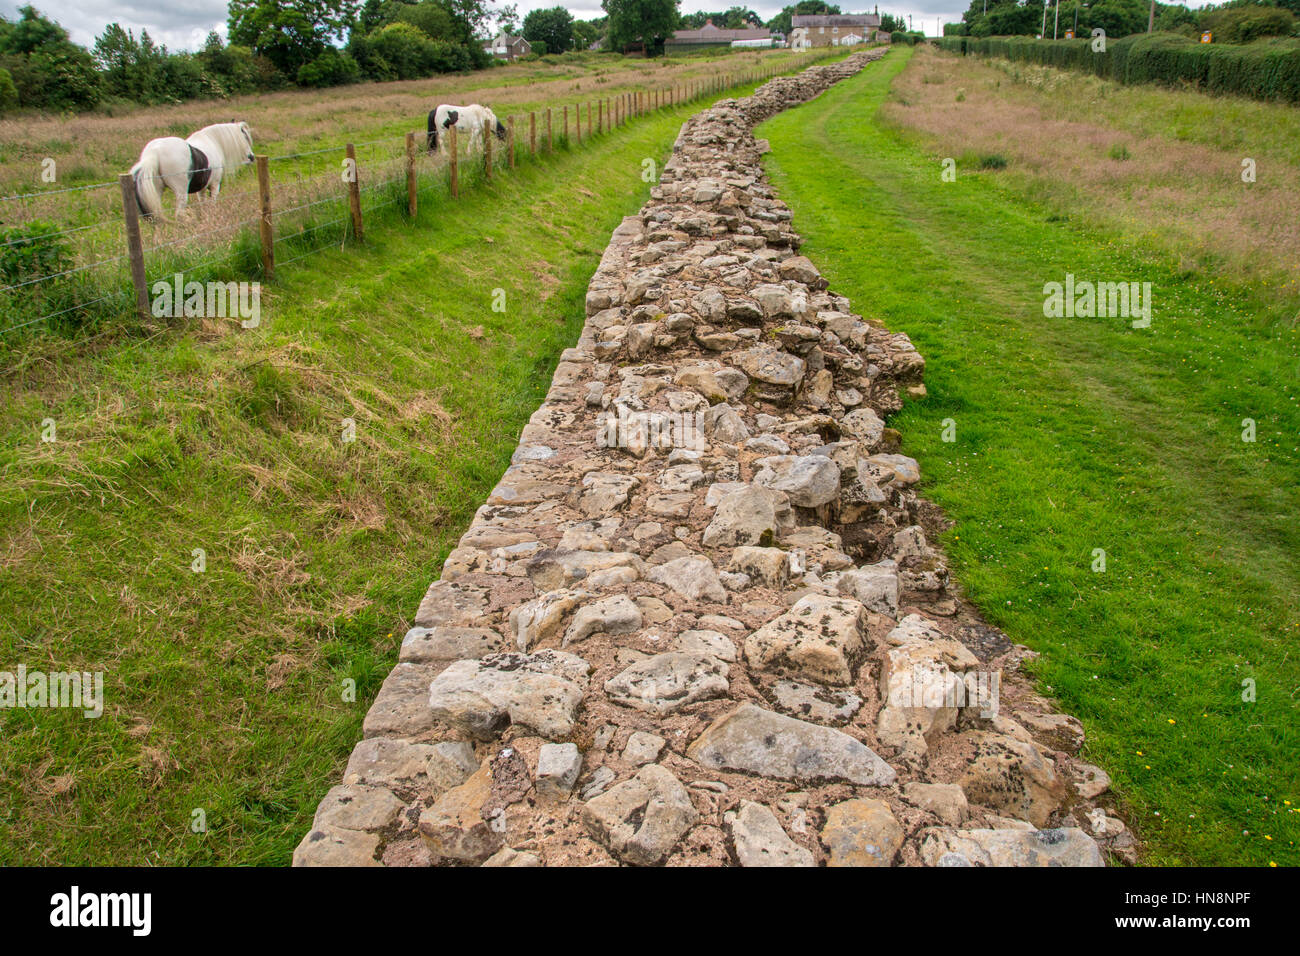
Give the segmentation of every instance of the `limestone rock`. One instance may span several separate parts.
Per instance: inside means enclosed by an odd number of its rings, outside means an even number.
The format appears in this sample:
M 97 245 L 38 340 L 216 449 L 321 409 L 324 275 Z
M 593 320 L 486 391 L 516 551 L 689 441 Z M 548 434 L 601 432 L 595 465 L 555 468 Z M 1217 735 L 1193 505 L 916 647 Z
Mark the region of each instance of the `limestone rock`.
M 533 853 L 517 851 L 508 847 L 503 847 L 481 864 L 485 867 L 539 867 L 543 866 L 541 859 Z
M 451 724 L 476 739 L 489 740 L 511 723 L 525 726 L 550 739 L 566 737 L 572 730 L 584 692 L 589 665 L 581 659 L 561 651 L 545 650 L 532 655 L 504 654 L 453 663 L 430 683 L 428 701 L 434 717 Z
M 734 359 L 735 363 L 751 378 L 765 383 L 792 388 L 797 388 L 804 378 L 807 366 L 804 360 L 785 352 L 768 347 L 762 347 L 737 353 Z
M 783 493 L 751 484 L 732 491 L 720 497 L 713 517 L 704 532 L 702 540 L 705 547 L 722 547 L 748 545 L 770 546 L 774 542 L 779 529 L 788 523 L 790 511 L 788 497 Z
M 547 593 L 514 609 L 509 616 L 510 627 L 520 651 L 526 651 L 558 634 L 563 617 L 575 607 L 585 593 L 568 589 L 562 589 Z
M 583 640 L 593 634 L 600 633 L 618 635 L 632 633 L 642 626 L 642 616 L 636 604 L 625 595 L 619 594 L 584 606 L 575 614 L 564 638 L 564 645 Z
M 589 800 L 582 810 L 582 820 L 589 832 L 623 862 L 635 865 L 657 865 L 670 853 L 684 834 L 698 821 L 699 816 L 686 789 L 672 773 L 657 764 L 652 764 L 642 768 L 634 777 Z
M 752 704 L 743 704 L 713 722 L 688 748 L 687 756 L 706 768 L 732 770 L 798 782 L 845 781 L 866 786 L 887 786 L 895 780 L 896 772 L 862 743 L 842 732 L 764 710 Z
M 728 691 L 728 666 L 718 659 L 677 652 L 665 652 L 634 663 L 604 684 L 605 692 L 613 702 L 658 715 L 670 713 L 690 703 L 725 696 Z
M 294 851 L 292 862 L 293 867 L 376 867 L 381 865 L 375 858 L 381 839 L 378 834 L 347 830 L 313 828 L 303 839 Z
M 354 748 L 344 773 L 343 783 L 372 785 L 396 789 L 413 790 L 438 795 L 466 780 L 480 766 L 472 747 L 466 742 L 443 742 L 435 744 L 412 743 L 405 740 L 384 738 L 371 738 L 359 742 Z
M 850 690 L 840 690 L 783 679 L 773 683 L 769 693 L 775 707 L 782 713 L 815 723 L 831 726 L 845 725 L 862 706 L 862 698 Z
M 785 832 L 775 815 L 768 807 L 752 801 L 742 800 L 738 809 L 726 814 L 725 822 L 732 839 L 737 859 L 742 867 L 814 867 L 814 859 L 811 851 L 797 845 Z
M 853 799 L 834 805 L 827 810 L 821 837 L 828 850 L 828 867 L 873 867 L 890 866 L 903 841 L 904 833 L 886 802 L 873 799 Z
M 1007 736 L 978 731 L 972 733 L 976 746 L 975 756 L 961 779 L 961 786 L 972 802 L 1007 812 L 1038 827 L 1045 826 L 1051 814 L 1065 799 L 1065 786 L 1050 764 L 1033 745 Z
M 479 769 L 464 783 L 448 791 L 420 815 L 418 828 L 432 852 L 439 856 L 463 861 L 482 862 L 498 851 L 504 841 L 500 831 L 492 826 L 489 815 L 484 815 L 490 801 L 492 786 L 491 762 L 485 760 Z
M 324 830 L 353 830 L 367 832 L 381 831 L 390 826 L 406 805 L 388 789 L 358 784 L 343 784 L 332 788 L 321 801 L 314 818 L 314 828 Z
M 836 582 L 838 593 L 855 598 L 870 610 L 896 618 L 898 613 L 899 591 L 899 582 L 896 566 L 891 560 L 842 572 Z
M 1100 867 L 1105 865 L 1098 844 L 1079 828 L 1063 828 L 1048 830 L 992 829 L 955 830 L 933 829 L 925 832 L 920 849 L 921 858 L 926 865 L 937 866 L 947 854 L 961 855 L 977 866 L 1020 867 Z
M 674 592 L 692 600 L 706 600 L 725 603 L 726 595 L 713 564 L 707 557 L 696 555 L 670 561 L 649 571 L 649 580 L 664 585 Z
M 734 663 L 738 656 L 735 644 L 729 637 L 715 630 L 707 629 L 693 629 L 681 633 L 672 641 L 672 649 L 681 652 L 698 656 L 715 658 L 728 663 Z
M 969 810 L 966 796 L 961 787 L 953 784 L 945 784 L 914 782 L 905 785 L 903 789 L 904 798 L 915 806 L 933 813 L 947 826 L 960 826 L 968 816 Z
M 454 660 L 466 658 L 477 658 L 506 650 L 506 642 L 499 633 L 488 628 L 476 627 L 435 626 L 410 628 L 403 639 L 400 656 L 401 661 L 421 663 L 440 660 Z
M 536 777 L 534 784 L 539 798 L 564 799 L 568 797 L 580 773 L 582 764 L 582 756 L 575 743 L 547 743 L 539 749 Z
M 864 606 L 854 599 L 813 594 L 800 599 L 789 611 L 751 634 L 745 641 L 745 656 L 752 667 L 836 685 L 848 685 L 855 679 L 857 668 L 866 655 L 867 616 Z
M 804 456 L 774 456 L 761 459 L 755 463 L 759 470 L 754 477 L 754 484 L 785 492 L 791 504 L 802 507 L 813 508 L 834 500 L 840 490 L 840 469 L 830 458 L 819 455 Z
M 785 586 L 789 579 L 789 564 L 786 552 L 778 548 L 764 548 L 748 546 L 742 546 L 733 551 L 731 561 L 731 569 L 748 575 L 754 581 L 764 586 L 778 588 Z

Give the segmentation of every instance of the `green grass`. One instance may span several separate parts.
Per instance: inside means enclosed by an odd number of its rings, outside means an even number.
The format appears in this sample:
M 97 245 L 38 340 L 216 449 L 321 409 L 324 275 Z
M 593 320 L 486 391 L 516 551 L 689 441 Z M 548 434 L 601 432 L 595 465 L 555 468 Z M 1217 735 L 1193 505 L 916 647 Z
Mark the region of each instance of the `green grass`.
M 774 145 L 766 163 L 806 242 L 804 250 L 865 315 L 909 334 L 927 360 L 928 399 L 910 403 L 893 420 L 927 480 L 923 491 L 957 522 L 944 541 L 960 583 L 991 622 L 1043 654 L 1034 672 L 1065 711 L 1081 717 L 1090 738 L 1084 755 L 1109 770 L 1126 815 L 1146 846 L 1146 861 L 1154 864 L 1295 865 L 1300 824 L 1300 697 L 1300 454 L 1299 330 L 1262 291 L 1234 285 L 1230 276 L 1189 276 L 1173 261 L 1069 222 L 1068 211 L 1039 205 L 991 170 L 940 183 L 940 163 L 913 139 L 878 122 L 877 112 L 913 51 L 901 49 L 811 103 L 770 120 L 759 132 Z M 1085 279 L 1152 281 L 1155 304 L 1151 328 L 1136 331 L 1123 319 L 1046 319 L 1042 286 L 1069 273 Z M 1243 418 L 1257 421 L 1257 442 L 1241 441 Z M 956 421 L 956 443 L 941 441 L 944 420 Z M 1094 548 L 1106 550 L 1106 571 L 1093 572 Z M 1255 681 L 1256 701 L 1243 701 L 1244 680 Z
M 415 226 L 396 211 L 369 211 L 365 245 L 329 250 L 282 268 L 264 292 L 260 329 L 180 323 L 149 334 L 128 324 L 79 339 L 34 338 L 6 356 L 0 424 L 0 668 L 105 671 L 106 713 L 97 721 L 59 710 L 0 710 L 0 864 L 283 864 L 309 825 L 317 802 L 339 777 L 373 696 L 396 659 L 399 641 L 429 581 L 509 461 L 520 430 L 543 396 L 560 352 L 582 328 L 585 288 L 614 227 L 646 199 L 642 158 L 666 159 L 679 125 L 698 105 L 646 117 L 618 134 L 465 190 L 459 203 L 427 190 Z M 39 441 L 45 418 L 56 421 L 57 443 Z M 192 812 L 206 813 L 207 833 L 191 833 Z M 190 570 L 196 547 L 206 550 L 206 572 Z M 355 420 L 356 441 L 340 440 L 346 418 Z M 342 699 L 347 679 L 356 682 L 356 702 Z M 505 311 L 492 311 L 497 289 L 505 291 Z

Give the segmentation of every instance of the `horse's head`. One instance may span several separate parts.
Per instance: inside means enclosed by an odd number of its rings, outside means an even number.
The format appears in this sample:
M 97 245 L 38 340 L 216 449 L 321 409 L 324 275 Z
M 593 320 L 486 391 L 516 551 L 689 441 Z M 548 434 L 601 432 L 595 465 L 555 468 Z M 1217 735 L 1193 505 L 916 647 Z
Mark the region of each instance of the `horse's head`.
M 245 157 L 244 164 L 252 164 L 255 160 L 251 132 L 248 122 L 241 121 L 234 124 L 237 128 L 237 137 L 244 152 Z

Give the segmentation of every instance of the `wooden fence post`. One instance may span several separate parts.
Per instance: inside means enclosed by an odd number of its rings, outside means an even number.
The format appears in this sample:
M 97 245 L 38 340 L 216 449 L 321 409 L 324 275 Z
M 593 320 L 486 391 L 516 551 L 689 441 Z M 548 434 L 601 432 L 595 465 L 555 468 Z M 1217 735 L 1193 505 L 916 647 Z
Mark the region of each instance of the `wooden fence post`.
M 566 103 L 562 108 L 563 122 L 563 134 L 564 142 L 567 144 L 569 137 L 569 133 L 568 108 Z
M 360 199 L 359 180 L 359 168 L 356 161 L 356 154 L 354 144 L 347 143 L 345 149 L 347 158 L 350 162 L 350 173 L 348 186 L 349 204 L 354 234 L 357 241 L 363 240 L 363 228 Z
M 485 180 L 491 182 L 492 178 L 493 152 L 492 141 L 495 135 L 495 129 L 485 129 L 483 133 L 484 153 L 484 168 Z
M 507 121 L 508 131 L 508 145 L 509 165 L 512 170 L 516 167 L 515 151 L 515 120 L 513 116 L 509 116 Z
M 457 128 L 454 124 L 446 129 L 448 134 L 450 191 L 453 199 L 458 198 L 459 193 L 458 182 L 458 153 Z
M 597 101 L 597 133 L 602 134 L 604 130 L 603 128 L 604 124 L 604 106 L 603 99 Z
M 141 319 L 148 321 L 151 317 L 139 221 L 139 214 L 134 179 L 130 174 L 120 174 L 119 181 L 122 194 L 128 252 L 133 284 L 135 288 L 137 311 Z
M 408 204 L 408 214 L 413 220 L 417 214 L 417 191 L 416 159 L 415 132 L 407 132 L 406 137 L 406 161 Z
M 590 101 L 587 102 L 587 136 L 589 140 L 592 135 L 592 105 Z
M 269 281 L 274 278 L 274 241 L 268 156 L 258 155 L 255 160 L 259 186 L 260 213 L 259 228 L 262 255 L 263 277 Z
M 536 143 L 536 117 L 535 112 L 530 111 L 529 118 L 530 133 L 529 131 L 530 153 L 534 158 L 537 152 Z

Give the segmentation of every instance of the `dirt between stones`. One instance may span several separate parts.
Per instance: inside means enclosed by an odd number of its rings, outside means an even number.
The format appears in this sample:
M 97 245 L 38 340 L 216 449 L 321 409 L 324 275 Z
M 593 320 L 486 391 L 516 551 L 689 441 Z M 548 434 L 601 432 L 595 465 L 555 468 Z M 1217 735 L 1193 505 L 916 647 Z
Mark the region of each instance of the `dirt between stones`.
M 1032 654 L 983 622 L 953 584 L 934 538 L 945 518 L 914 492 L 920 473 L 883 420 L 908 394 L 921 398 L 923 361 L 908 339 L 856 314 L 799 252 L 790 213 L 763 177 L 753 126 L 782 109 L 805 102 L 886 52 L 880 47 L 766 83 L 749 98 L 722 101 L 685 123 L 650 201 L 616 230 L 589 287 L 582 337 L 562 355 L 546 400 L 524 429 L 513 462 L 427 593 L 340 783 L 327 794 L 294 857 L 294 865 L 1103 865 L 1107 855 L 1133 862 L 1136 841 L 1109 806 L 1106 774 L 1076 757 L 1084 737 L 1078 720 L 1055 713 L 1019 669 Z

